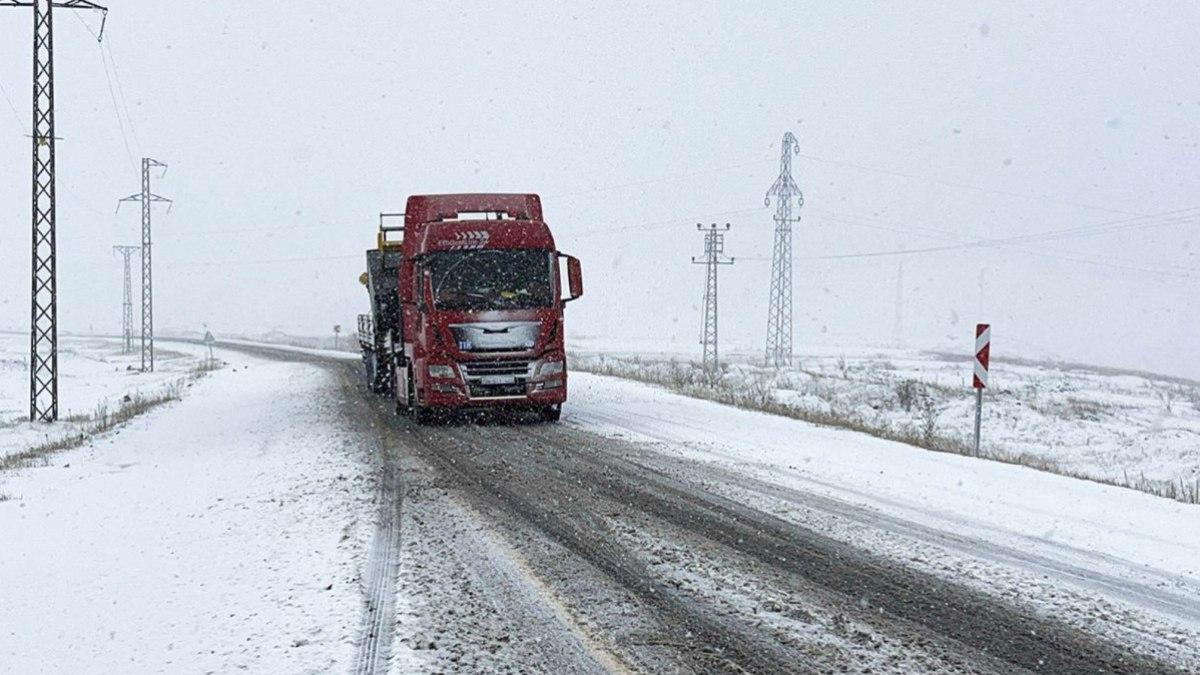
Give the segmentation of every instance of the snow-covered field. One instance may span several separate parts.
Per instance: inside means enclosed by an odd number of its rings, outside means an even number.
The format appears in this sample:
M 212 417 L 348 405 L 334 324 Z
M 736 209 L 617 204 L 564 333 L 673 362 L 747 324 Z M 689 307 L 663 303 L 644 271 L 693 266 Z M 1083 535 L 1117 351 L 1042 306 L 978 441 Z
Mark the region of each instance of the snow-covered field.
M 986 391 L 984 406 L 983 453 L 1063 473 L 1138 487 L 1194 502 L 1200 494 L 1200 384 L 1164 376 L 1037 362 L 1010 362 L 993 360 L 991 388 Z M 860 349 L 799 355 L 797 366 L 777 372 L 762 367 L 747 355 L 732 354 L 718 389 L 785 406 L 803 418 L 830 419 L 886 437 L 912 439 L 923 445 L 960 452 L 969 450 L 973 438 L 974 398 L 970 388 L 971 360 L 917 351 L 882 349 Z M 687 353 L 649 353 L 638 345 L 605 346 L 601 341 L 580 340 L 572 351 L 575 366 L 589 371 L 624 376 L 683 389 L 703 387 L 702 374 Z
M 199 352 L 185 354 L 176 346 L 161 342 L 156 347 L 156 370 L 152 373 L 140 373 L 140 353 L 123 354 L 119 340 L 106 338 L 60 337 L 59 361 L 60 423 L 51 426 L 29 422 L 29 336 L 2 332 L 0 336 L 0 457 L 79 433 L 101 405 L 110 412 L 117 408 L 125 396 L 157 394 L 188 377 L 200 361 Z
M 361 609 L 358 569 L 372 525 L 370 480 L 339 418 L 339 402 L 329 396 L 331 372 L 308 364 L 268 362 L 231 352 L 222 354 L 228 366 L 197 381 L 180 400 L 152 411 L 78 449 L 52 455 L 49 465 L 2 472 L 0 490 L 8 498 L 0 503 L 0 672 L 328 672 L 351 668 Z M 90 356 L 96 396 L 112 396 L 134 382 L 100 340 L 75 349 Z M 76 367 L 75 382 L 85 381 L 84 371 Z M 199 355 L 200 348 L 169 346 Z

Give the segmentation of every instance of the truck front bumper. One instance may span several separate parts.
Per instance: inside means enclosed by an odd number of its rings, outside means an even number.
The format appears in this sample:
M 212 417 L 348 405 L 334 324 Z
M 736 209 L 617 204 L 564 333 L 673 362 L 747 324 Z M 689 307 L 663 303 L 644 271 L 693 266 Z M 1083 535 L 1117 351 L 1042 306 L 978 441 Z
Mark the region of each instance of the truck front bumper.
M 558 386 L 545 386 L 554 382 L 534 382 L 522 384 L 523 392 L 515 389 L 483 390 L 477 387 L 472 388 L 460 382 L 429 382 L 422 392 L 422 404 L 428 407 L 445 408 L 480 408 L 495 407 L 532 408 L 562 404 L 568 398 L 565 377 L 558 380 Z

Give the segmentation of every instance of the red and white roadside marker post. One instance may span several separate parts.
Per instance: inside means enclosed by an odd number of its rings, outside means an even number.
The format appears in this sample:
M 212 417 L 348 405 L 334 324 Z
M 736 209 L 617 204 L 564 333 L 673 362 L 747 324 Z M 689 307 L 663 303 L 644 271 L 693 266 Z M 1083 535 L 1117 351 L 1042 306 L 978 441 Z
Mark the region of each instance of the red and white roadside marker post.
M 975 437 L 974 452 L 975 456 L 980 456 L 981 434 L 982 399 L 983 390 L 988 387 L 991 329 L 990 324 L 980 324 L 976 325 L 976 334 L 973 385 L 976 395 Z

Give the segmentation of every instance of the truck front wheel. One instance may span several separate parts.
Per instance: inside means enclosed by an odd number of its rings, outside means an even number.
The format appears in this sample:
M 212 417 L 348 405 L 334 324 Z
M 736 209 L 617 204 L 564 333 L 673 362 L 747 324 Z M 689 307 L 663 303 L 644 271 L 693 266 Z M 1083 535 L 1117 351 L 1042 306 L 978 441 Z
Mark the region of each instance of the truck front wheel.
M 396 378 L 405 377 L 407 395 L 404 400 L 401 399 L 399 386 L 396 390 L 396 406 L 398 414 L 408 414 L 417 425 L 424 426 L 434 423 L 435 417 L 433 411 L 427 407 L 420 404 L 416 394 L 413 373 L 411 367 L 405 367 L 403 374 L 397 372 Z
M 407 366 L 402 372 L 399 367 L 393 363 L 391 369 L 391 386 L 395 407 L 395 413 L 398 415 L 406 415 L 411 411 L 412 407 L 411 393 L 412 391 L 412 381 Z M 402 382 L 406 383 L 404 389 L 400 386 Z
M 415 423 L 420 426 L 427 426 L 433 424 L 436 419 L 434 412 L 429 408 L 421 405 L 415 402 L 412 408 L 412 418 Z
M 556 422 L 560 420 L 561 414 L 561 405 L 549 405 L 540 409 L 539 413 L 542 420 L 546 422 Z

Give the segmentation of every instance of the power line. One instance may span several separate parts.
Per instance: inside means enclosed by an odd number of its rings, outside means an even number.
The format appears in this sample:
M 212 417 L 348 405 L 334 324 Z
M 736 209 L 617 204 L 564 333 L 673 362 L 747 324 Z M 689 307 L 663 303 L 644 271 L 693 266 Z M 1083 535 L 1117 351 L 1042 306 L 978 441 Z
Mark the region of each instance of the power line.
M 690 216 L 651 221 L 634 225 L 604 228 L 592 228 L 570 231 L 573 238 L 583 238 L 603 234 L 609 234 L 615 232 L 635 231 L 642 232 L 674 229 L 683 223 L 699 220 L 762 212 L 764 207 L 754 207 L 698 214 L 694 214 Z
M 688 172 L 678 173 L 642 180 L 587 188 L 570 192 L 560 193 L 556 197 L 567 197 L 628 188 L 667 182 L 671 182 L 708 174 L 717 173 L 753 166 L 757 166 L 769 162 L 773 162 L 774 158 L 761 158 L 736 164 L 724 164 L 715 167 Z
M 1124 215 L 1145 215 L 1108 207 L 1061 199 L 1052 195 L 1024 192 L 1019 192 L 978 186 L 960 182 L 939 180 L 893 170 L 880 168 L 839 160 L 835 160 L 801 153 L 797 155 L 808 160 L 833 165 L 847 167 L 869 172 L 887 175 L 939 185 L 1015 198 L 1039 200 L 1085 209 Z
M 134 143 L 139 152 L 141 151 L 140 139 L 138 133 L 128 106 L 128 100 L 125 93 L 122 80 L 119 71 L 116 57 L 111 48 L 112 39 L 103 43 L 103 44 L 108 53 L 108 59 L 111 64 L 112 72 L 117 85 L 117 90 L 121 105 L 125 113 L 125 117 L 129 125 L 130 131 L 134 138 Z
M 363 260 L 362 254 L 354 254 L 352 255 L 330 256 L 300 257 L 260 260 L 237 260 L 215 261 L 193 262 L 173 264 L 167 264 L 168 268 L 208 267 L 253 266 L 272 264 L 278 264 L 343 260 Z
M 136 170 L 137 163 L 122 119 L 107 62 L 104 58 L 104 52 L 102 48 L 100 52 L 102 57 L 103 65 L 106 81 L 118 127 L 121 135 L 130 166 Z
M 136 170 L 137 164 L 133 150 L 129 140 L 121 114 L 106 56 L 104 43 L 98 40 L 98 48 L 101 58 L 107 86 L 114 113 L 130 166 Z M 89 34 L 98 38 L 96 34 L 77 12 L 73 12 L 74 16 Z
M 1162 213 L 1155 217 L 1123 219 L 1094 225 L 1042 233 L 1037 233 L 996 240 L 978 239 L 962 243 L 962 237 L 948 231 L 932 228 L 920 228 L 904 229 L 865 223 L 860 220 L 839 219 L 836 214 L 825 216 L 817 215 L 818 219 L 827 218 L 832 221 L 853 226 L 919 236 L 947 241 L 955 241 L 960 243 L 946 246 L 855 254 L 843 254 L 839 256 L 810 256 L 809 260 L 881 257 L 881 255 L 901 255 L 949 250 L 960 250 L 983 246 L 1001 245 L 1008 246 L 1019 243 L 1038 243 L 1044 241 L 1061 240 L 1139 230 L 1189 223 L 1200 219 L 1200 213 L 1192 213 L 1197 207 Z M 1187 271 L 1198 271 L 1191 267 L 1165 263 L 1160 266 Z M 1114 256 L 1091 256 L 1109 260 L 1120 266 L 1128 263 Z M 1040 255 L 1052 255 L 1045 252 L 1019 248 Z M 1077 255 L 1067 251 L 1062 254 Z M 1135 222 L 1147 219 L 1151 222 Z M 922 234 L 928 232 L 935 234 Z
M 22 117 L 21 116 L 4 86 L 2 82 L 0 82 L 0 95 L 2 95 L 13 114 L 22 133 L 26 133 L 27 128 Z
M 975 237 L 966 242 L 961 235 L 945 230 L 927 227 L 892 227 L 862 221 L 870 219 L 859 216 L 847 216 L 830 211 L 815 210 L 816 217 L 848 225 L 957 242 L 953 244 L 913 249 L 903 249 L 804 257 L 796 259 L 814 260 L 882 257 L 1026 243 L 1037 243 L 1103 235 L 1132 230 L 1139 230 L 1188 223 L 1200 219 L 1200 205 L 1155 214 L 1136 216 L 1087 225 L 993 239 Z M 743 258 L 761 260 L 765 258 Z
M 914 249 L 902 249 L 857 253 L 799 257 L 795 259 L 809 261 L 866 259 L 974 249 L 979 248 L 1008 249 L 1035 256 L 1102 267 L 1180 278 L 1194 278 L 1196 274 L 1179 274 L 1164 269 L 1139 266 L 1122 261 L 1104 260 L 1069 252 L 1053 253 L 1041 250 L 1017 246 L 1032 241 L 1045 241 L 1097 234 L 1105 234 L 1126 229 L 1141 229 L 1188 222 L 1200 218 L 1200 213 L 1190 216 L 1165 219 L 1160 222 L 1139 223 L 1123 228 L 1105 227 L 1120 222 L 1127 222 L 1139 219 L 1125 219 L 1083 228 L 1071 228 L 1054 232 L 997 239 L 978 239 L 973 241 Z M 908 231 L 842 220 L 845 224 L 899 232 Z M 1193 273 L 1200 273 L 1200 269 L 1175 265 L 1160 266 Z M 766 261 L 765 257 L 742 257 L 743 260 Z M 1191 208 L 1159 215 L 1167 215 L 1191 210 Z

